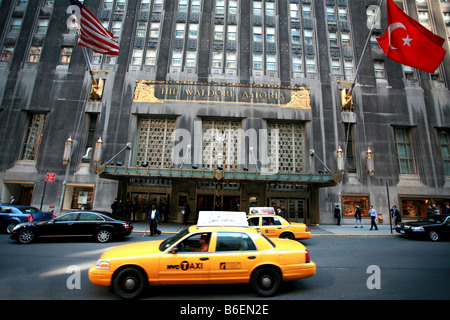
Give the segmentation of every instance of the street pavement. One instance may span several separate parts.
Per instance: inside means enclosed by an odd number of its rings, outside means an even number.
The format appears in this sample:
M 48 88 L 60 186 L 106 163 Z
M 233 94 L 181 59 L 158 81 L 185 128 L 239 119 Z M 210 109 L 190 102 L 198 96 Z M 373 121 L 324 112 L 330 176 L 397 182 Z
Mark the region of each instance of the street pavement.
M 370 230 L 370 221 L 363 226 L 361 229 L 358 222 L 358 228 L 354 228 L 354 224 L 341 224 L 340 226 L 334 225 L 322 225 L 308 226 L 312 236 L 387 236 L 398 235 L 393 226 L 392 231 L 389 223 L 378 223 L 378 230 Z M 158 230 L 160 230 L 162 234 L 176 234 L 188 226 L 182 223 L 166 222 L 162 222 L 158 224 Z M 134 222 L 133 224 L 134 228 L 133 233 L 143 233 L 145 232 L 149 234 L 148 225 L 146 222 Z

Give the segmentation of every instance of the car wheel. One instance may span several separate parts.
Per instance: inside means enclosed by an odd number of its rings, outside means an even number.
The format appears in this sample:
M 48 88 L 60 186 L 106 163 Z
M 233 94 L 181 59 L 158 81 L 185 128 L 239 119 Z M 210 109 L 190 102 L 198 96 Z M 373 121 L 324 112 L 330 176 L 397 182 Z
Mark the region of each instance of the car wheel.
M 279 273 L 273 268 L 269 267 L 265 267 L 255 271 L 253 275 L 251 280 L 251 284 L 253 288 L 257 294 L 264 297 L 268 297 L 274 295 L 278 290 L 281 284 L 281 278 Z
M 286 233 L 282 233 L 280 236 L 280 238 L 289 239 L 294 240 L 295 238 L 293 234 L 289 232 L 284 232 Z
M 35 237 L 35 235 L 34 231 L 29 229 L 24 229 L 26 230 L 22 230 L 18 235 L 17 241 L 22 244 L 28 244 L 34 241 Z
M 112 234 L 109 230 L 105 229 L 100 229 L 96 234 L 96 240 L 101 243 L 105 243 L 111 240 L 112 236 Z
M 430 231 L 428 234 L 429 239 L 432 241 L 438 241 L 439 239 L 439 234 L 435 231 Z
M 113 288 L 117 295 L 123 299 L 134 299 L 138 297 L 144 290 L 147 284 L 146 277 L 142 271 L 136 268 L 132 267 L 127 267 L 129 268 L 122 269 L 113 280 Z
M 14 229 L 14 228 L 18 223 L 14 221 L 13 221 L 11 222 L 10 222 L 7 224 L 6 231 L 8 234 L 11 234 L 13 229 Z

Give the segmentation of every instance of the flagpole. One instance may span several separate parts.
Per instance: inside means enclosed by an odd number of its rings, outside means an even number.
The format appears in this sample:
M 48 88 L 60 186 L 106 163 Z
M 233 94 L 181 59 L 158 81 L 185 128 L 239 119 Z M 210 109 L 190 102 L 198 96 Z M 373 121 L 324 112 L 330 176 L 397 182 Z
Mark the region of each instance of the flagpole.
M 384 0 L 381 0 L 379 5 L 378 10 L 376 14 L 373 19 L 372 24 L 370 29 L 369 34 L 366 40 L 363 50 L 354 75 L 354 80 L 353 78 L 352 84 L 349 90 L 349 93 L 350 95 L 355 85 L 356 79 L 359 72 L 360 67 L 362 60 L 363 57 L 367 48 L 373 31 L 376 21 L 381 10 L 381 6 L 382 6 Z

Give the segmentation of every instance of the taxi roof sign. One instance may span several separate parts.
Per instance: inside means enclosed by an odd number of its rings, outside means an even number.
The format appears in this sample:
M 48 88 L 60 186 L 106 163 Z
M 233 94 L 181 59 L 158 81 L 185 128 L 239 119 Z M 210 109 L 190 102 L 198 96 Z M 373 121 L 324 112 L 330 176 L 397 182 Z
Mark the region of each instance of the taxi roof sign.
M 263 214 L 275 214 L 275 211 L 273 207 L 250 207 L 249 213 L 250 215 Z
M 197 223 L 197 227 L 214 226 L 223 226 L 244 227 L 248 227 L 248 223 L 247 218 L 245 212 L 225 211 L 200 211 Z

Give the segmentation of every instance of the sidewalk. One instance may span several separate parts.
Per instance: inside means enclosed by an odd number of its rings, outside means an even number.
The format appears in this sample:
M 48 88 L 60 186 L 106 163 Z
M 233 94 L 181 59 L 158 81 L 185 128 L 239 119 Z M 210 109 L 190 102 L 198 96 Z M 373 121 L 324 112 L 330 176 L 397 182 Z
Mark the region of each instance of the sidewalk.
M 369 225 L 365 225 L 364 228 L 354 228 L 354 224 L 343 224 L 339 226 L 335 225 L 326 225 L 308 226 L 312 236 L 386 236 L 399 235 L 393 227 L 391 234 L 390 225 L 388 224 L 378 224 L 378 230 L 374 230 L 370 231 L 370 222 Z M 160 230 L 162 234 L 176 234 L 188 226 L 184 224 L 172 222 L 163 222 L 158 224 L 158 230 Z M 134 233 L 140 233 L 149 232 L 147 223 L 143 222 L 134 222 L 133 225 L 134 229 L 133 230 Z

